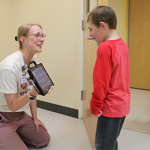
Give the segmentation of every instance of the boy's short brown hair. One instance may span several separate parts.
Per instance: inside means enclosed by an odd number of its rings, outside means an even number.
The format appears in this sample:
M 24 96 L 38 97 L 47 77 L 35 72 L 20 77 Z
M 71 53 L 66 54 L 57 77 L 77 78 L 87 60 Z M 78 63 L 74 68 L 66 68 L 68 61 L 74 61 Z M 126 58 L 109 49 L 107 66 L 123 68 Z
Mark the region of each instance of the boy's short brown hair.
M 116 29 L 117 25 L 117 18 L 115 12 L 111 7 L 107 6 L 99 6 L 95 8 L 89 13 L 87 20 L 87 22 L 91 22 L 92 23 L 98 27 L 100 26 L 100 22 L 104 22 L 108 24 L 110 30 L 111 29 Z

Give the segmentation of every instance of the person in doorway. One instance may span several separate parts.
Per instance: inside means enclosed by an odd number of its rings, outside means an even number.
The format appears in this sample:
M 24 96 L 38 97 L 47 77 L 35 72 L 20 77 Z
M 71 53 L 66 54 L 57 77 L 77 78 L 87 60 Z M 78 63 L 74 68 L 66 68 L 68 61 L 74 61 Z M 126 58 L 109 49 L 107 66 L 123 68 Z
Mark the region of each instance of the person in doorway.
M 46 36 L 42 31 L 42 27 L 38 24 L 24 24 L 18 28 L 18 34 L 16 39 L 19 43 L 20 50 L 6 57 L 0 64 L 0 150 L 28 150 L 26 144 L 28 144 L 37 147 L 42 147 L 47 145 L 50 141 L 50 136 L 47 131 L 46 127 L 44 125 L 37 117 L 37 100 L 36 98 L 38 94 L 33 85 L 28 82 L 27 79 L 29 76 L 27 72 L 27 66 L 30 61 L 33 60 L 37 63 L 37 58 L 35 54 L 42 52 L 42 46 L 46 37 Z M 32 117 L 25 112 L 29 107 L 31 112 Z M 53 87 L 48 91 L 49 94 Z
M 119 36 L 116 30 L 117 20 L 116 15 L 113 9 L 107 6 L 98 6 L 91 11 L 88 16 L 87 20 L 89 32 L 89 36 L 94 38 L 95 41 L 100 44 L 97 51 L 97 57 L 94 68 L 93 75 L 93 90 L 90 105 L 91 112 L 94 116 L 98 117 L 96 133 L 95 140 L 95 144 L 96 150 L 117 150 L 118 146 L 117 139 L 119 135 L 126 116 L 130 110 L 130 84 L 129 67 L 129 63 L 128 48 L 126 44 Z

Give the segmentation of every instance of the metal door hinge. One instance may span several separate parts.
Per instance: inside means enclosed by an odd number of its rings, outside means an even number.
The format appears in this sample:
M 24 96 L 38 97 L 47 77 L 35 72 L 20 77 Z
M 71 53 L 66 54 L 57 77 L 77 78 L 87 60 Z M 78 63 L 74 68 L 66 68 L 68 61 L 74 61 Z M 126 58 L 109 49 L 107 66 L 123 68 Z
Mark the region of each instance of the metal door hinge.
M 82 90 L 81 93 L 81 100 L 83 100 L 84 94 L 84 90 Z
M 85 28 L 85 20 L 82 20 L 82 30 L 86 29 Z

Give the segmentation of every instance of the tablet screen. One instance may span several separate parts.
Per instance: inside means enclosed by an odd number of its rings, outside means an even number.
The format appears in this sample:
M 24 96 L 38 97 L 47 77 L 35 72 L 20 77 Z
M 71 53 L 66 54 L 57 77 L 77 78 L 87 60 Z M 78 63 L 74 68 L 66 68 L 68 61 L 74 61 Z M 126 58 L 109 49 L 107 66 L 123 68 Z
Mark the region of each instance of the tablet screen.
M 43 64 L 39 64 L 34 67 L 32 67 L 30 71 L 31 71 L 36 81 L 44 93 L 46 93 L 50 88 L 53 84 L 53 83 L 46 71 L 42 65 Z

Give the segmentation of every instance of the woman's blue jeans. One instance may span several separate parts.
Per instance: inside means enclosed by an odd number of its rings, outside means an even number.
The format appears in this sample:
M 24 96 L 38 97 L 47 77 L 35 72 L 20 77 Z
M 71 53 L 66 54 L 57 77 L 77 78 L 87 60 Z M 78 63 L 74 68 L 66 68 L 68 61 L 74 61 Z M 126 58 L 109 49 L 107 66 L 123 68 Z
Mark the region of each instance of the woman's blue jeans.
M 97 123 L 97 127 L 95 141 L 95 146 L 96 150 L 118 150 L 118 146 L 117 139 L 119 135 L 122 128 L 123 122 L 124 124 L 125 117 L 119 118 L 112 118 L 101 116 L 98 119 Z

